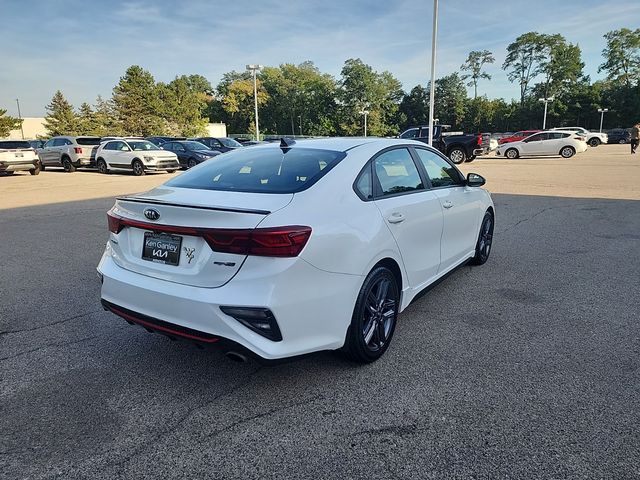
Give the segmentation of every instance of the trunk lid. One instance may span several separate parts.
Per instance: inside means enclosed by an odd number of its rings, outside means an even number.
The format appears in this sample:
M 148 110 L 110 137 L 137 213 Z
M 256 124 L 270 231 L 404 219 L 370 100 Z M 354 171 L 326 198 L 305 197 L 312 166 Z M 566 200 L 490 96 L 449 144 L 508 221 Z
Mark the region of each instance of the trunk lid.
M 128 219 L 133 225 L 124 226 L 118 234 L 111 233 L 110 244 L 115 262 L 123 268 L 148 276 L 186 285 L 215 288 L 223 285 L 233 278 L 243 265 L 246 255 L 213 251 L 204 237 L 188 229 L 254 229 L 270 213 L 285 207 L 293 199 L 293 194 L 264 194 L 206 190 L 161 186 L 147 193 L 119 198 L 110 213 L 123 218 L 125 225 Z M 149 256 L 162 255 L 155 247 L 158 241 L 168 244 L 169 256 L 162 259 L 149 260 Z M 159 215 L 156 220 L 150 220 L 144 210 L 152 210 Z M 161 263 L 166 260 L 177 264 Z M 177 249 L 178 255 L 172 254 Z

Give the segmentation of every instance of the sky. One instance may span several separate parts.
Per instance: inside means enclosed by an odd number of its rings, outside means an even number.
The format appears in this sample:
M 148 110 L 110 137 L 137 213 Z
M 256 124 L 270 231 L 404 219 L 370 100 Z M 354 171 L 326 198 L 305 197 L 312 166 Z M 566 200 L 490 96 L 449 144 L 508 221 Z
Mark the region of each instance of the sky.
M 311 60 L 323 71 L 338 77 L 345 60 L 358 57 L 378 71 L 388 70 L 401 81 L 406 92 L 419 83 L 426 86 L 430 76 L 431 34 L 433 2 L 429 0 L 346 0 L 300 1 L 138 0 L 0 0 L 0 107 L 17 116 L 15 99 L 19 97 L 22 117 L 44 116 L 46 105 L 58 88 L 76 107 L 85 101 L 93 104 L 97 96 L 110 97 L 112 89 L 129 65 L 137 64 L 150 71 L 158 81 L 167 82 L 182 74 L 202 74 L 215 86 L 225 72 L 243 69 L 250 63 L 274 66 Z M 524 32 L 560 33 L 581 47 L 586 73 L 594 80 L 603 77 L 598 72 L 606 32 L 624 27 L 633 28 L 640 26 L 640 0 L 570 0 L 504 1 L 440 0 L 436 75 L 440 77 L 459 70 L 469 51 L 486 49 L 492 51 L 497 61 L 486 69 L 493 79 L 479 83 L 479 93 L 494 98 L 519 98 L 519 87 L 509 82 L 501 67 L 509 43 Z

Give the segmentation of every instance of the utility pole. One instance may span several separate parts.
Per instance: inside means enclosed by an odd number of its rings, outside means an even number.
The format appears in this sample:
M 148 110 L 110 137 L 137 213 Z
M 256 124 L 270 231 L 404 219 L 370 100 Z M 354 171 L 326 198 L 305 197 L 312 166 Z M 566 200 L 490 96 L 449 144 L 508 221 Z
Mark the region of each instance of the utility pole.
M 16 98 L 17 107 L 18 113 L 18 117 L 20 120 L 22 120 L 21 113 L 20 108 L 19 99 Z M 23 141 L 24 139 L 24 132 L 22 123 L 24 123 L 21 121 L 20 123 L 21 135 Z
M 364 137 L 367 137 L 367 117 L 369 113 L 369 111 L 365 109 L 359 112 L 364 116 Z
M 543 124 L 542 129 L 545 131 L 546 127 L 547 107 L 548 103 L 554 101 L 554 96 L 546 98 L 540 98 L 539 101 L 544 103 L 544 109 Z
M 259 141 L 259 127 L 258 112 L 257 89 L 257 72 L 263 68 L 263 66 L 258 64 L 247 64 L 246 69 L 252 72 L 253 77 L 254 91 L 254 99 L 255 117 L 255 121 L 256 141 Z
M 430 146 L 433 144 L 434 116 L 435 75 L 436 61 L 436 46 L 438 22 L 438 0 L 434 0 L 433 5 L 433 16 L 432 39 L 431 69 L 430 99 L 429 110 L 429 139 L 428 143 Z
M 603 119 L 604 113 L 609 111 L 608 107 L 603 109 L 600 109 L 596 110 L 600 113 L 601 113 L 600 127 L 599 132 L 602 133 L 603 121 Z

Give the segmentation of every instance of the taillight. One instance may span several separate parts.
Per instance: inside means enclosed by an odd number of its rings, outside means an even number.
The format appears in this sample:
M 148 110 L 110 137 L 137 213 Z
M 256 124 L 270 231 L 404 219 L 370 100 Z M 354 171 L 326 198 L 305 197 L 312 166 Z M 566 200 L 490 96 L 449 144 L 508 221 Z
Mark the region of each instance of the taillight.
M 219 229 L 186 227 L 178 226 L 158 225 L 120 217 L 108 211 L 108 224 L 110 232 L 117 234 L 126 226 L 159 232 L 203 237 L 213 251 L 233 254 L 278 257 L 295 257 L 299 255 L 310 237 L 312 230 L 309 226 L 291 226 L 249 229 Z
M 121 222 L 121 218 L 115 215 L 110 212 L 107 212 L 108 222 L 108 227 L 109 231 L 115 234 L 117 234 L 122 230 L 123 226 Z
M 81 147 L 74 147 L 74 150 L 76 154 L 82 154 L 83 151 Z
M 202 236 L 213 250 L 219 252 L 246 255 L 281 257 L 297 257 L 306 244 L 311 234 L 312 228 L 305 226 L 287 226 L 281 227 L 234 230 L 224 229 L 212 229 L 204 231 Z
M 480 146 L 482 145 L 483 141 L 483 139 L 482 134 L 478 134 L 477 139 L 477 145 Z

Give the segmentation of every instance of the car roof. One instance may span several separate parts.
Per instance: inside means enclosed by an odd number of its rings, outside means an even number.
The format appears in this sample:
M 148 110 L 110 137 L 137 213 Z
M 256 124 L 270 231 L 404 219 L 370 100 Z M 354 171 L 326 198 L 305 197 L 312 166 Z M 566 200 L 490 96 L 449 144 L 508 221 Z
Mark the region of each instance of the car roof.
M 382 149 L 391 146 L 412 145 L 430 148 L 427 144 L 423 142 L 407 139 L 372 137 L 330 137 L 328 138 L 323 138 L 299 140 L 292 144 L 290 144 L 292 148 L 304 148 L 328 150 L 339 151 L 345 152 L 360 147 L 364 146 Z M 280 143 L 275 142 L 256 145 L 255 148 L 280 148 Z

